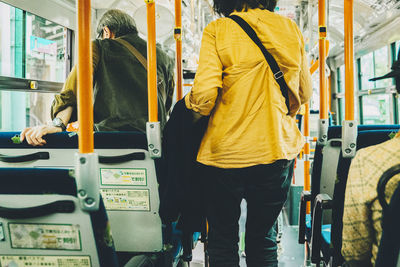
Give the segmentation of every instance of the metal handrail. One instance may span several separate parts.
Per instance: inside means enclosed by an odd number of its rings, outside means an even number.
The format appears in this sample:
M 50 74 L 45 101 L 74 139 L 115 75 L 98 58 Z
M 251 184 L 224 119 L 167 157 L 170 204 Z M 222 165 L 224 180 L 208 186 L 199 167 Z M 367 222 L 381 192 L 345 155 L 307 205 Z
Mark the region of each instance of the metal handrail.
M 160 158 L 162 153 L 161 148 L 161 125 L 158 119 L 158 107 L 157 84 L 157 66 L 156 43 L 156 23 L 155 0 L 145 0 L 146 5 L 147 9 L 147 33 L 148 31 L 147 40 L 147 62 L 148 66 L 147 70 L 148 82 L 148 113 L 149 119 L 146 125 L 146 132 L 148 144 L 149 153 L 151 158 Z
M 93 81 L 92 58 L 91 35 L 91 4 L 90 0 L 77 0 L 77 7 L 78 29 L 78 57 L 77 80 L 78 87 L 77 92 L 78 117 L 79 125 L 79 152 L 85 154 L 94 152 L 93 120 Z
M 149 113 L 148 111 L 149 118 L 149 122 L 157 122 L 158 120 L 157 82 L 157 72 L 156 49 L 156 27 L 155 23 L 156 19 L 155 6 L 155 0 L 145 0 L 147 8 L 147 55 L 148 73 L 147 71 L 148 79 L 148 103 Z
M 355 156 L 356 152 L 357 140 L 357 121 L 355 120 L 354 81 L 354 36 L 353 32 L 354 14 L 354 5 L 353 0 L 344 0 L 344 17 L 345 49 L 345 121 L 343 122 L 342 133 L 342 151 L 343 157 L 347 158 L 351 158 Z
M 345 39 L 345 100 L 345 121 L 351 121 L 355 119 L 354 104 L 354 52 L 353 23 L 354 21 L 353 0 L 344 0 L 344 17 Z
M 54 82 L 31 79 L 19 78 L 4 76 L 0 76 L 0 91 L 18 91 L 31 92 L 54 93 L 59 93 L 63 87 L 63 83 Z
M 183 96 L 183 78 L 182 57 L 182 14 L 181 7 L 182 1 L 180 0 L 175 0 L 175 24 L 174 37 L 176 41 L 176 57 L 177 85 L 176 100 L 179 101 Z

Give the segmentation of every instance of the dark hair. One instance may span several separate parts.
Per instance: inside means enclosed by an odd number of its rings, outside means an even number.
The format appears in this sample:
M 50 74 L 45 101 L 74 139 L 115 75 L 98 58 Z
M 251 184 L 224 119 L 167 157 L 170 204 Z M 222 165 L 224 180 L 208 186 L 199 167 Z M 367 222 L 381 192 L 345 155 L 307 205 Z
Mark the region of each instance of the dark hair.
M 277 3 L 278 0 L 214 0 L 214 11 L 217 13 L 221 15 L 228 16 L 234 11 L 239 11 L 258 8 L 265 9 L 266 9 L 272 12 L 275 10 Z
M 126 13 L 120 10 L 112 9 L 105 12 L 99 21 L 97 28 L 97 32 L 98 38 L 101 38 L 103 34 L 103 29 L 106 25 L 110 30 L 111 32 L 115 34 L 115 37 L 119 37 L 131 33 L 138 33 L 134 19 Z

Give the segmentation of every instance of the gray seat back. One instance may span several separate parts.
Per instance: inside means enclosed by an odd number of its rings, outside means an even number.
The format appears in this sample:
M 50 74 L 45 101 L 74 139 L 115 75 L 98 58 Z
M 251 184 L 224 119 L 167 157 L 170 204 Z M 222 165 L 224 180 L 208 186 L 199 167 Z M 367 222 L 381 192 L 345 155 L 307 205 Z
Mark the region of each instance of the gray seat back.
M 143 159 L 134 159 L 119 163 L 99 163 L 100 172 L 100 192 L 103 198 L 104 202 L 110 222 L 115 245 L 116 251 L 127 252 L 157 252 L 162 250 L 162 224 L 158 213 L 159 205 L 158 183 L 157 182 L 154 160 L 150 158 L 148 151 L 143 149 L 94 149 L 99 156 L 108 157 L 126 155 L 134 153 L 144 154 Z M 70 148 L 11 148 L 0 148 L 0 154 L 10 156 L 30 155 L 38 152 L 42 153 L 42 158 L 24 162 L 4 162 L 0 161 L 0 168 L 5 167 L 15 167 L 19 168 L 34 167 L 59 168 L 74 168 L 75 156 L 77 149 Z
M 72 213 L 56 213 L 34 218 L 0 218 L 0 266 L 80 266 L 85 267 L 96 266 L 100 266 L 96 245 L 91 222 L 90 215 L 79 208 L 79 202 L 76 197 L 65 195 L 8 195 L 4 194 L 0 196 L 0 202 L 2 207 L 21 208 L 26 208 L 39 206 L 51 203 L 57 201 L 72 201 L 76 207 Z
M 333 196 L 334 189 L 337 173 L 337 168 L 340 155 L 341 151 L 341 139 L 330 139 L 327 144 L 323 148 L 322 152 L 323 156 L 321 172 L 320 193 L 324 193 L 328 195 L 332 198 Z M 330 224 L 332 215 L 331 211 L 328 210 L 324 212 L 323 224 Z

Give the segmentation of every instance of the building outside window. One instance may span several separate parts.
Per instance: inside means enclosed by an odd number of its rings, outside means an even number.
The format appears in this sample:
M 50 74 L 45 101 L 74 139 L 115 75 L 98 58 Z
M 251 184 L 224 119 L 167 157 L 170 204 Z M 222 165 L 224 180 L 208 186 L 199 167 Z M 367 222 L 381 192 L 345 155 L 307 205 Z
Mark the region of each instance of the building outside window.
M 361 57 L 360 60 L 360 73 L 359 77 L 361 78 L 360 86 L 360 90 L 364 91 L 369 90 L 367 94 L 361 96 L 362 121 L 363 124 L 392 124 L 392 118 L 390 114 L 391 110 L 391 95 L 382 92 L 388 87 L 392 85 L 392 81 L 389 79 L 382 80 L 374 82 L 369 81 L 371 78 L 384 75 L 389 71 L 390 67 L 389 46 L 385 46 Z M 375 92 L 374 90 L 380 90 Z
M 0 75 L 4 76 L 58 82 L 65 82 L 66 65 L 67 28 L 25 11 L 0 2 Z M 32 93 L 9 91 L 3 91 L 0 91 L 1 106 L 0 107 L 0 130 L 5 131 L 18 131 L 28 126 L 32 126 L 45 123 L 50 120 L 50 107 L 54 94 L 48 93 Z

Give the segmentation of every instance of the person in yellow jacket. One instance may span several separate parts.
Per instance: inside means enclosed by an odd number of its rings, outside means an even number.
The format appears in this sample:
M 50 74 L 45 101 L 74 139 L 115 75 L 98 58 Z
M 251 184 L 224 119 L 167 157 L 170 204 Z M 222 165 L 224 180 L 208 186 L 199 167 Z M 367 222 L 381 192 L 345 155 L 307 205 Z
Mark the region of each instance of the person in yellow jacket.
M 193 89 L 185 98 L 186 107 L 203 116 L 210 116 L 208 127 L 200 145 L 197 160 L 200 164 L 200 171 L 208 185 L 207 191 L 208 205 L 207 216 L 209 224 L 209 246 L 210 266 L 239 266 L 238 249 L 238 220 L 240 216 L 240 204 L 243 197 L 247 202 L 246 245 L 246 261 L 248 267 L 277 266 L 276 249 L 272 252 L 266 241 L 267 234 L 273 225 L 286 199 L 293 170 L 294 159 L 300 152 L 304 144 L 304 139 L 297 126 L 295 116 L 301 105 L 309 101 L 312 93 L 311 77 L 304 47 L 303 37 L 295 22 L 273 12 L 276 6 L 276 0 L 214 0 L 214 10 L 224 17 L 210 23 L 204 30 L 198 68 Z M 288 105 L 277 81 L 261 50 L 235 21 L 226 16 L 236 15 L 242 18 L 252 27 L 263 44 L 277 62 L 288 87 Z

